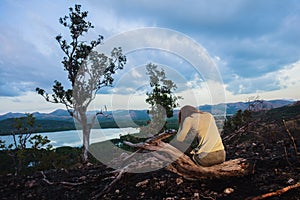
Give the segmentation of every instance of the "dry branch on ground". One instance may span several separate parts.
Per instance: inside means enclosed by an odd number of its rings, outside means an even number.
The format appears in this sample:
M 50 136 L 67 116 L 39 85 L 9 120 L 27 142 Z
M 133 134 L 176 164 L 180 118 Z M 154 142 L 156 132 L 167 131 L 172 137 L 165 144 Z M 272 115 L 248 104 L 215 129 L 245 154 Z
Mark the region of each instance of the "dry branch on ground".
M 121 179 L 124 173 L 129 172 L 133 169 L 136 171 L 147 168 L 155 168 L 164 167 L 168 170 L 181 176 L 187 179 L 216 179 L 233 177 L 244 176 L 248 174 L 250 166 L 245 159 L 240 158 L 232 160 L 229 160 L 221 164 L 208 167 L 203 167 L 196 164 L 189 157 L 173 146 L 169 144 L 162 141 L 160 141 L 171 136 L 173 134 L 167 133 L 163 133 L 148 139 L 143 143 L 139 143 L 135 144 L 127 141 L 123 141 L 126 145 L 137 148 L 136 152 L 126 158 L 121 160 L 122 164 L 122 168 L 116 171 L 115 180 L 110 184 L 102 191 L 94 197 L 99 197 L 110 191 L 115 184 Z M 146 150 L 150 152 L 145 155 L 145 159 L 134 159 L 134 155 L 142 150 Z

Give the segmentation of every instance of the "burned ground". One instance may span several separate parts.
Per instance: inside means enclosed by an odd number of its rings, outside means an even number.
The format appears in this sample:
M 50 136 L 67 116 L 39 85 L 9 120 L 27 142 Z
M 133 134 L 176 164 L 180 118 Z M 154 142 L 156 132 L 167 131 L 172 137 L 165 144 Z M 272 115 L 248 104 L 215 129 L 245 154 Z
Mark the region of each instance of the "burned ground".
M 244 158 L 248 160 L 252 165 L 252 169 L 248 176 L 225 179 L 187 180 L 175 174 L 164 169 L 147 173 L 127 174 L 114 186 L 112 190 L 98 199 L 247 199 L 284 188 L 300 182 L 300 166 L 299 145 L 300 138 L 299 123 L 300 125 L 299 104 L 295 106 L 273 111 L 266 111 L 248 123 L 241 126 L 238 130 L 226 135 L 222 135 L 227 153 L 227 159 Z M 10 174 L 0 176 L 0 199 L 91 199 L 101 192 L 114 178 L 112 172 L 113 170 L 101 164 L 95 164 L 93 165 L 77 166 L 70 169 L 55 169 L 17 177 Z M 282 194 L 274 196 L 268 199 L 286 199 L 293 200 L 300 199 L 300 186 Z M 291 114 L 291 110 L 295 113 Z

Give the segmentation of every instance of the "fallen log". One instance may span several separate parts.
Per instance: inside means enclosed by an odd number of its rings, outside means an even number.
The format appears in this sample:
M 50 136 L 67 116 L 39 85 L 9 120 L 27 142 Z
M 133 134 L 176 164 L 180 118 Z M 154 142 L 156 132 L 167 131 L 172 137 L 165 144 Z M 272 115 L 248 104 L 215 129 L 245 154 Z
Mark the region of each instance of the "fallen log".
M 157 159 L 165 161 L 172 161 L 168 166 L 167 164 L 166 169 L 179 175 L 187 179 L 198 179 L 219 178 L 223 178 L 244 176 L 249 173 L 250 166 L 246 159 L 240 158 L 236 159 L 227 161 L 221 164 L 216 165 L 208 167 L 203 167 L 196 164 L 190 157 L 186 155 L 176 148 L 169 144 L 165 143 L 161 141 L 160 142 L 156 141 L 156 145 L 145 143 L 141 143 L 135 144 L 128 142 L 123 143 L 132 147 L 141 148 L 156 152 L 156 154 L 152 153 Z M 164 152 L 165 154 L 160 153 Z
M 125 140 L 124 143 L 126 145 L 140 149 L 144 149 L 156 152 L 151 154 L 157 158 L 157 159 L 171 162 L 166 167 L 166 169 L 188 179 L 196 179 L 219 178 L 246 176 L 249 172 L 250 166 L 246 159 L 238 158 L 233 160 L 229 160 L 221 164 L 216 165 L 208 167 L 203 167 L 198 165 L 188 156 L 173 146 L 167 143 L 161 141 L 161 140 L 171 136 L 173 134 L 167 133 L 163 133 L 147 140 L 143 143 L 134 144 Z M 164 154 L 160 153 L 164 151 Z
M 120 160 L 121 164 L 118 166 L 123 166 L 117 170 L 114 181 L 110 184 L 103 190 L 99 193 L 94 196 L 94 198 L 98 198 L 110 191 L 115 184 L 119 181 L 126 172 L 136 172 L 143 171 L 140 169 L 159 169 L 164 167 L 168 170 L 190 180 L 201 179 L 210 179 L 235 177 L 244 176 L 248 174 L 250 170 L 249 163 L 244 159 L 240 158 L 232 160 L 229 160 L 221 164 L 208 167 L 203 167 L 196 164 L 189 157 L 179 150 L 173 146 L 169 144 L 162 141 L 162 140 L 167 138 L 174 134 L 170 133 L 163 133 L 152 137 L 148 139 L 144 142 L 135 144 L 127 141 L 123 141 L 124 144 L 138 149 L 132 154 L 124 159 Z M 141 154 L 139 153 L 143 150 L 146 150 L 150 153 Z M 145 160 L 140 158 L 145 154 Z

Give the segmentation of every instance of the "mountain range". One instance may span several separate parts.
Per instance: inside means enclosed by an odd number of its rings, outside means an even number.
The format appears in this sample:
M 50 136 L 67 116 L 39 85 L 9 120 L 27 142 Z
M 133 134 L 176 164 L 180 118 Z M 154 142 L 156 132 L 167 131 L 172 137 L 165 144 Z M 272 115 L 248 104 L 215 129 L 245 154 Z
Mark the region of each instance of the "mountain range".
M 220 111 L 224 112 L 224 106 L 226 109 L 226 114 L 231 115 L 235 113 L 239 110 L 246 110 L 249 106 L 249 102 L 236 102 L 234 103 L 229 103 L 223 104 L 225 103 L 214 105 L 203 105 L 198 107 L 201 111 L 205 111 L 210 112 L 213 110 L 215 111 L 219 109 Z M 105 116 L 99 115 L 98 119 L 108 119 L 112 117 L 120 119 L 121 118 L 126 118 L 131 117 L 131 119 L 147 119 L 148 117 L 147 110 L 118 110 L 114 111 L 109 111 L 105 112 Z M 58 109 L 54 111 L 49 113 L 44 113 L 36 112 L 32 113 L 36 119 L 45 120 L 56 120 L 69 121 L 73 121 L 72 117 L 69 115 L 68 110 Z M 272 100 L 268 101 L 262 101 L 261 105 L 259 105 L 261 109 L 269 109 L 276 108 L 291 104 L 295 102 L 291 100 Z M 16 118 L 23 117 L 27 114 L 23 113 L 14 113 L 10 112 L 0 116 L 0 121 L 11 118 Z M 179 110 L 175 110 L 173 115 L 177 115 L 178 111 Z
M 95 128 L 106 128 L 129 127 L 136 127 L 146 125 L 150 118 L 146 110 L 117 110 L 115 111 L 109 111 L 105 112 L 105 116 L 99 114 L 98 119 L 99 123 L 95 123 Z M 36 120 L 34 132 L 47 132 L 68 130 L 72 130 L 76 129 L 73 118 L 69 114 L 67 110 L 59 109 L 49 113 L 44 113 L 36 112 L 32 113 Z M 232 115 L 239 110 L 246 110 L 249 106 L 249 102 L 235 102 L 237 103 L 232 103 L 212 105 L 203 105 L 198 107 L 201 111 L 205 111 L 212 112 L 218 114 L 224 115 L 224 110 L 226 107 L 226 115 Z M 10 112 L 0 116 L 0 135 L 4 135 L 12 133 L 14 122 L 14 118 L 24 117 L 27 114 L 23 113 L 14 113 Z M 268 101 L 263 101 L 258 105 L 260 110 L 263 109 L 267 110 L 284 106 L 294 103 L 296 101 L 286 100 L 272 100 Z M 168 120 L 168 125 L 172 128 L 176 128 L 178 124 L 177 123 L 177 118 L 179 110 L 174 110 L 174 116 Z

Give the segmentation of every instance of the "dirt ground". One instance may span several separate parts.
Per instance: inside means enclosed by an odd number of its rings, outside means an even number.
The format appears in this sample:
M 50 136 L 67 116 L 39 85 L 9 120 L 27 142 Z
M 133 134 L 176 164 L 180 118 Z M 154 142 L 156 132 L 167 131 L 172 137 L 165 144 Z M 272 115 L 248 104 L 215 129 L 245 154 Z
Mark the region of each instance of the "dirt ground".
M 232 159 L 241 157 L 247 159 L 253 166 L 248 176 L 217 180 L 216 179 L 198 180 L 187 180 L 175 174 L 164 169 L 152 172 L 140 174 L 125 174 L 123 178 L 107 193 L 96 199 L 212 199 L 251 199 L 256 196 L 276 191 L 286 187 L 294 185 L 300 182 L 300 170 L 299 153 L 297 154 L 297 147 L 299 152 L 299 133 L 298 129 L 290 129 L 290 133 L 294 135 L 296 141 L 292 141 L 281 121 L 274 121 L 258 120 L 248 124 L 232 134 L 223 136 L 227 154 L 227 159 Z M 93 165 L 78 166 L 72 169 L 57 169 L 41 172 L 36 172 L 32 175 L 28 176 L 16 177 L 11 174 L 0 176 L 0 199 L 92 199 L 98 195 L 106 186 L 114 180 L 112 170 L 101 164 Z M 300 186 L 280 194 L 267 199 L 275 199 L 300 200 Z M 300 124 L 294 120 L 295 124 Z
M 299 172 L 299 168 L 290 167 L 279 161 L 257 161 L 255 167 L 254 172 L 246 177 L 223 180 L 207 180 L 203 181 L 199 180 L 195 181 L 186 180 L 173 173 L 163 169 L 158 171 L 142 174 L 126 174 L 119 183 L 115 185 L 111 191 L 98 199 L 244 199 L 277 190 L 300 181 Z M 1 199 L 91 199 L 104 189 L 113 179 L 106 174 L 111 170 L 102 165 L 96 165 L 79 169 L 65 170 L 52 170 L 42 173 L 38 172 L 31 176 L 28 176 L 18 179 L 10 175 L 2 176 L 0 180 L 1 185 L 0 189 Z M 279 196 L 276 196 L 269 199 L 286 199 L 293 200 L 300 199 L 300 187 L 289 191 Z
M 228 159 L 238 157 L 249 155 L 248 161 L 252 163 L 253 167 L 252 171 L 246 177 L 234 178 L 219 180 L 210 179 L 193 181 L 184 179 L 176 174 L 163 169 L 152 172 L 140 174 L 127 174 L 113 187 L 111 191 L 96 199 L 245 199 L 278 190 L 285 187 L 295 184 L 300 181 L 300 165 L 291 159 L 287 161 L 285 156 L 277 156 L 275 152 L 270 156 L 265 155 L 267 151 L 263 151 L 257 147 L 259 144 L 248 148 L 256 148 L 256 150 L 239 149 L 232 154 L 228 146 Z M 114 180 L 112 170 L 100 164 L 68 169 L 55 169 L 42 172 L 38 172 L 29 176 L 16 177 L 12 175 L 0 176 L 0 199 L 91 199 L 96 196 L 110 183 Z M 300 186 L 280 195 L 268 199 L 281 199 L 296 200 L 300 199 Z

